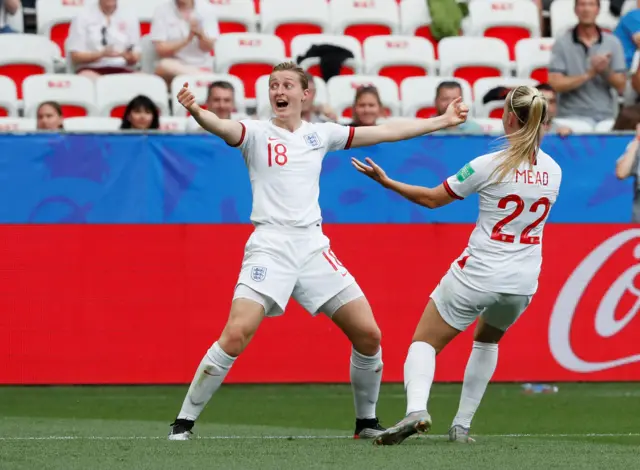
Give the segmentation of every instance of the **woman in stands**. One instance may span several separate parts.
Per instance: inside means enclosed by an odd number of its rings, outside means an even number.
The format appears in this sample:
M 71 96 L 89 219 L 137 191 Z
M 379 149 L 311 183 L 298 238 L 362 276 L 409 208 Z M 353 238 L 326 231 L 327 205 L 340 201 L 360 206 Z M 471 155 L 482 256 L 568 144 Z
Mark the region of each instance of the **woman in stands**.
M 375 126 L 378 119 L 384 117 L 384 111 L 381 99 L 377 88 L 373 86 L 363 86 L 357 89 L 352 110 L 353 116 L 352 127 L 369 126 Z
M 37 111 L 37 130 L 59 130 L 63 129 L 63 113 L 60 104 L 54 101 L 47 101 L 39 104 Z
M 129 102 L 125 110 L 122 121 L 121 129 L 140 130 L 156 130 L 160 128 L 159 115 L 159 110 L 153 101 L 145 95 L 139 95 Z
M 213 7 L 204 0 L 167 0 L 165 4 L 160 5 L 156 10 L 152 23 L 150 36 L 154 44 L 156 52 L 160 59 L 156 67 L 156 74 L 165 79 L 169 85 L 177 75 L 212 73 L 213 69 L 213 59 L 211 55 L 215 40 L 219 35 L 219 28 Z
M 439 186 L 432 188 L 408 185 L 389 178 L 382 169 L 368 158 L 366 164 L 354 159 L 353 164 L 359 171 L 415 203 L 430 208 L 437 208 L 475 193 L 479 193 L 479 217 L 466 249 L 453 263 L 434 291 L 416 328 L 404 367 L 404 380 L 407 397 L 406 417 L 375 439 L 378 445 L 399 444 L 412 434 L 429 431 L 432 423 L 427 404 L 435 372 L 436 355 L 453 339 L 479 318 L 475 331 L 473 348 L 466 368 L 459 409 L 449 432 L 449 440 L 460 442 L 472 442 L 469 433 L 471 422 L 497 364 L 498 343 L 506 331 L 527 308 L 537 288 L 542 259 L 541 247 L 544 224 L 558 195 L 562 175 L 559 165 L 540 148 L 547 111 L 547 104 L 541 92 L 532 87 L 520 86 L 511 91 L 506 98 L 503 119 L 507 145 L 502 151 L 481 156 L 473 160 Z
M 350 373 L 356 412 L 355 438 L 372 438 L 384 431 L 377 420 L 376 409 L 382 372 L 381 334 L 367 300 L 353 277 L 337 258 L 323 232 L 319 199 L 319 180 L 323 158 L 328 152 L 408 139 L 461 123 L 466 119 L 468 108 L 459 101 L 451 104 L 445 115 L 432 119 L 407 119 L 378 126 L 353 128 L 332 123 L 309 123 L 301 119 L 303 102 L 309 98 L 308 81 L 303 70 L 292 63 L 283 63 L 274 68 L 269 81 L 269 96 L 274 118 L 265 121 L 249 120 L 238 121 L 222 119 L 198 106 L 186 83 L 177 98 L 203 128 L 240 150 L 248 168 L 253 194 L 252 222 L 256 228 L 248 240 L 227 323 L 221 335 L 202 359 L 169 436 L 171 440 L 188 440 L 194 423 L 256 331 L 264 318 L 282 315 L 291 296 L 313 315 L 324 313 L 346 334 L 352 344 Z M 322 358 L 311 357 L 306 351 L 291 351 L 303 367 L 311 367 Z

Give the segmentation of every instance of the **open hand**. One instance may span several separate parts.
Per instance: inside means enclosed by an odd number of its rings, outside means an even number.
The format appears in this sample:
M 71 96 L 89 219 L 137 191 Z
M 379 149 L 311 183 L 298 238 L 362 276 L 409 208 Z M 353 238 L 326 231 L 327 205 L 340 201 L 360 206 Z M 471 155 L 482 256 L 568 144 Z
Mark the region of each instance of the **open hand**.
M 388 183 L 389 179 L 383 169 L 379 166 L 371 159 L 367 157 L 365 160 L 368 164 L 368 165 L 354 158 L 351 159 L 353 166 L 360 172 L 378 182 L 384 186 Z
M 444 115 L 448 122 L 450 126 L 456 126 L 466 121 L 469 110 L 468 106 L 462 102 L 462 97 L 458 97 L 450 103 Z
M 177 96 L 179 103 L 189 111 L 193 115 L 200 108 L 196 103 L 195 97 L 193 93 L 188 88 L 188 84 L 189 83 L 185 82 L 182 87 Z

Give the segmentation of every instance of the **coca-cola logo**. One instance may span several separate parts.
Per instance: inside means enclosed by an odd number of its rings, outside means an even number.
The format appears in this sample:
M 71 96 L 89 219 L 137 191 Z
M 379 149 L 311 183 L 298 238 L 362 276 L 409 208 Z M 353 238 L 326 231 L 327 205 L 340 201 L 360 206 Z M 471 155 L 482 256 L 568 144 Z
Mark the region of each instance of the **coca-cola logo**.
M 606 360 L 581 357 L 576 353 L 574 331 L 577 317 L 581 314 L 584 304 L 592 305 L 597 304 L 597 308 L 591 309 L 589 313 L 596 313 L 582 318 L 591 318 L 593 328 L 598 338 L 593 339 L 605 339 L 624 334 L 624 330 L 635 317 L 640 309 L 640 287 L 638 283 L 640 271 L 640 243 L 633 246 L 632 240 L 640 240 L 640 229 L 631 229 L 619 233 L 609 238 L 590 253 L 578 266 L 570 276 L 558 296 L 551 315 L 549 327 L 549 344 L 552 355 L 559 364 L 571 371 L 585 373 L 601 371 L 640 361 L 640 354 L 621 354 L 619 348 L 607 348 L 607 354 L 617 353 L 618 357 Z M 601 279 L 596 283 L 594 281 L 607 266 L 619 273 L 621 264 L 625 260 L 628 267 L 612 282 Z M 589 292 L 597 284 L 604 284 L 604 295 L 594 295 Z M 625 344 L 638 344 L 634 341 L 624 341 Z M 589 302 L 580 302 L 589 295 Z

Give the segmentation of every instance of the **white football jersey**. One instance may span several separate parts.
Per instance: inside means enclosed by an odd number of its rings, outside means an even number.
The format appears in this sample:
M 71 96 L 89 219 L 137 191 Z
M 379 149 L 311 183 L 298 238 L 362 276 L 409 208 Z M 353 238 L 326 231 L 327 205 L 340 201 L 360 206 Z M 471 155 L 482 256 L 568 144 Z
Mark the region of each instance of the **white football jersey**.
M 479 196 L 479 215 L 467 247 L 459 258 L 453 262 L 451 271 L 461 281 L 491 292 L 525 295 L 532 295 L 536 292 L 542 260 L 541 248 L 543 229 L 551 208 L 557 199 L 562 175 L 561 168 L 549 155 L 540 150 L 533 166 L 527 163 L 506 177 L 503 182 L 495 183 L 494 178 L 490 178 L 500 161 L 497 152 L 478 157 L 463 167 L 457 174 L 450 177 L 443 184 L 452 197 L 462 199 L 477 191 Z
M 354 128 L 332 123 L 322 123 L 312 124 L 304 121 L 296 131 L 292 132 L 274 125 L 271 120 L 265 121 L 247 119 L 240 121 L 243 127 L 243 133 L 238 145 L 244 157 L 248 169 L 252 187 L 253 201 L 251 220 L 254 225 L 271 225 L 287 227 L 307 227 L 321 222 L 321 212 L 319 204 L 319 182 L 323 158 L 330 151 L 348 149 L 353 139 Z

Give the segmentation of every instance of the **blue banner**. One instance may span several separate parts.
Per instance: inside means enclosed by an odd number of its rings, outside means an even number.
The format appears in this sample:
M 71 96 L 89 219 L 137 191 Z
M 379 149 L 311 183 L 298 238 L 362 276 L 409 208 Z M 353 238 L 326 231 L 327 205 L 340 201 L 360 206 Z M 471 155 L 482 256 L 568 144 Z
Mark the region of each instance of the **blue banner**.
M 0 135 L 0 223 L 248 223 L 251 209 L 251 190 L 246 168 L 239 152 L 212 135 L 33 135 Z M 498 142 L 490 136 L 453 136 L 432 135 L 407 141 L 327 154 L 321 179 L 321 205 L 326 223 L 409 223 L 432 222 L 464 223 L 475 222 L 477 215 L 477 196 L 432 211 L 412 204 L 372 182 L 351 167 L 350 156 L 371 157 L 384 167 L 390 176 L 412 184 L 435 186 L 457 171 L 469 160 L 495 149 Z M 559 198 L 550 215 L 550 221 L 584 223 L 626 223 L 631 219 L 632 181 L 617 181 L 614 174 L 615 163 L 632 137 L 616 135 L 585 135 L 566 138 L 547 136 L 542 146 L 563 168 L 563 180 Z

